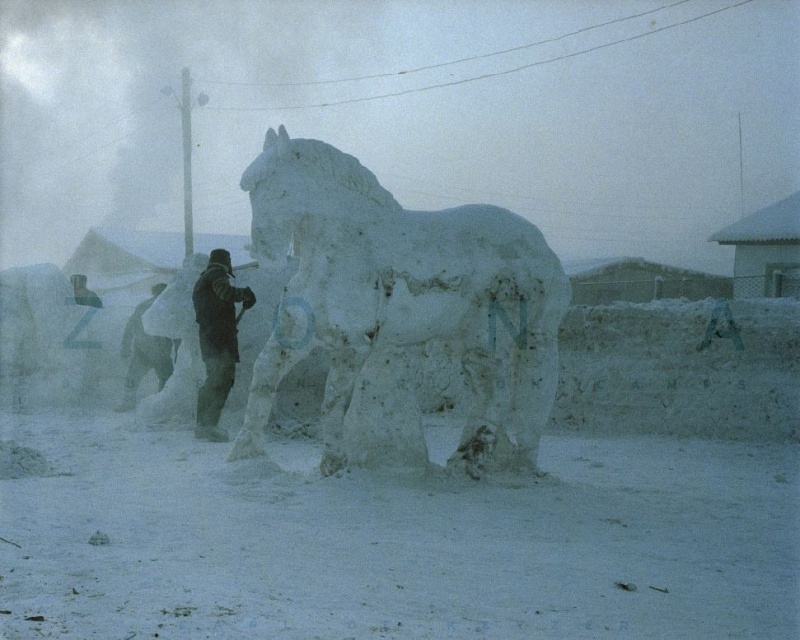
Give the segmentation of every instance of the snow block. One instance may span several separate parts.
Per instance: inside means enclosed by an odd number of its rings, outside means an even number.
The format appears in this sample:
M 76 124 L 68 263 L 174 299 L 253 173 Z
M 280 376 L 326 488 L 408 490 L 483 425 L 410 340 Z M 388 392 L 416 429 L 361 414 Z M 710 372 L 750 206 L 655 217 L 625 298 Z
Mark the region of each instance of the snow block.
M 0 325 L 0 402 L 5 407 L 24 412 L 43 408 L 64 406 L 93 407 L 101 406 L 121 385 L 124 372 L 118 353 L 120 339 L 126 318 L 124 311 L 76 305 L 68 279 L 54 264 L 42 264 L 0 271 L 0 305 L 3 315 Z

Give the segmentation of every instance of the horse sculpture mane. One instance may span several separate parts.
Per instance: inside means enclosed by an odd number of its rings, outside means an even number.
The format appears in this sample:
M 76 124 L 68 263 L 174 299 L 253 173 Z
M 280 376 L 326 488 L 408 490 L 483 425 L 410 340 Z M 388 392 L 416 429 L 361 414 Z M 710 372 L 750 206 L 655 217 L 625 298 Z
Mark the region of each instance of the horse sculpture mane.
M 310 139 L 290 139 L 282 124 L 277 133 L 271 127 L 266 134 L 262 153 L 245 171 L 239 184 L 243 191 L 252 192 L 259 183 L 267 178 L 277 165 L 291 154 L 294 162 L 304 162 L 307 173 L 320 182 L 331 181 L 370 200 L 380 206 L 395 210 L 402 209 L 389 191 L 382 187 L 374 174 L 363 166 L 354 156 L 344 153 L 322 141 Z

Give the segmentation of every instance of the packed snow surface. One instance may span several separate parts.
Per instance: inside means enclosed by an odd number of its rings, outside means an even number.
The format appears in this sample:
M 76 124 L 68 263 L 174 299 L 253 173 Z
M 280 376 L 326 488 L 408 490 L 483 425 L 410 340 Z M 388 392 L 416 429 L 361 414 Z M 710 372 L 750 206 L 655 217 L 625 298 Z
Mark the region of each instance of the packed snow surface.
M 258 459 L 225 463 L 226 447 L 193 440 L 191 433 L 126 426 L 122 416 L 98 412 L 90 416 L 0 414 L 0 440 L 14 438 L 43 453 L 60 475 L 2 480 L 0 522 L 0 634 L 8 640 L 48 637 L 87 639 L 177 638 L 398 639 L 429 640 L 564 638 L 797 638 L 800 492 L 797 445 L 721 442 L 642 436 L 613 438 L 553 434 L 543 438 L 539 461 L 545 477 L 512 475 L 478 482 L 437 472 L 457 444 L 459 429 L 444 420 L 426 423 L 428 450 L 437 467 L 429 473 L 356 471 L 322 479 L 316 470 L 321 446 L 314 440 L 274 438 L 269 447 L 282 472 Z
M 37 309 L 65 295 L 49 268 L 8 275 L 5 300 L 16 300 L 20 326 L 4 326 L 3 406 L 0 413 L 0 634 L 6 640 L 53 637 L 84 639 L 182 638 L 395 639 L 664 638 L 790 638 L 800 633 L 800 448 L 797 443 L 798 305 L 790 301 L 730 302 L 742 350 L 715 301 L 571 308 L 560 330 L 561 372 L 555 409 L 537 461 L 545 476 L 499 474 L 477 481 L 442 470 L 460 440 L 459 397 L 440 394 L 462 386 L 454 369 L 441 369 L 435 348 L 428 353 L 417 391 L 430 470 L 355 471 L 322 478 L 317 468 L 323 445 L 313 435 L 325 369 L 312 355 L 279 392 L 281 410 L 267 442 L 271 457 L 227 463 L 228 447 L 194 440 L 186 407 L 191 405 L 191 360 L 178 360 L 185 369 L 160 395 L 143 385 L 140 409 L 133 414 L 114 414 L 125 370 L 115 352 L 127 315 L 103 309 L 74 341 L 102 348 L 78 349 L 63 340 L 87 311 L 69 306 L 52 319 Z M 240 424 L 253 355 L 244 357 L 237 386 L 222 421 L 231 432 Z M 266 296 L 242 325 L 242 340 L 251 354 L 259 349 L 258 327 L 268 323 L 273 307 Z M 178 336 L 192 337 L 182 317 L 167 317 Z M 188 295 L 188 285 L 174 288 L 175 295 Z M 19 350 L 11 338 L 27 335 Z M 31 331 L 40 322 L 51 334 Z

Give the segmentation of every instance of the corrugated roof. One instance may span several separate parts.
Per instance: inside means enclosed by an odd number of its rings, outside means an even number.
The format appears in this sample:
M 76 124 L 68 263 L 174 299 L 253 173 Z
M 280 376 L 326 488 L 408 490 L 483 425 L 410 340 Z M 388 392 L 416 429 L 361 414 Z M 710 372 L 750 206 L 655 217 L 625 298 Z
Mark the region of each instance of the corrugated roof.
M 568 277 L 579 276 L 586 276 L 601 272 L 611 266 L 630 263 L 643 263 L 645 259 L 638 257 L 610 257 L 604 258 L 562 261 L 562 266 L 565 272 Z
M 92 231 L 110 243 L 158 268 L 171 269 L 180 268 L 185 255 L 185 241 L 183 232 L 141 231 L 118 228 L 92 227 Z M 193 238 L 194 252 L 209 254 L 214 248 L 226 248 L 231 254 L 233 267 L 249 264 L 255 261 L 249 250 L 252 238 L 242 235 L 195 233 Z
M 758 211 L 715 233 L 708 240 L 730 244 L 753 242 L 777 242 L 796 241 L 800 240 L 800 191 L 772 205 Z
M 630 265 L 651 269 L 660 269 L 671 273 L 705 277 L 713 275 L 707 273 L 659 263 L 648 261 L 641 257 L 608 257 L 610 258 L 562 261 L 562 267 L 569 278 L 588 277 L 601 274 L 611 267 Z

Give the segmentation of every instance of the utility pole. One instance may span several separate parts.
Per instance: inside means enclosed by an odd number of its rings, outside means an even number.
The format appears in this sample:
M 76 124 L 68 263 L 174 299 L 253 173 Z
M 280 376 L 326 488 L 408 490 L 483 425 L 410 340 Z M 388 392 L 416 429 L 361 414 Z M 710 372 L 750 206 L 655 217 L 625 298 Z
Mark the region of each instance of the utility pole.
M 191 81 L 189 68 L 185 67 L 182 71 L 182 98 L 181 102 L 183 142 L 184 186 L 184 216 L 185 238 L 185 256 L 190 256 L 194 253 L 193 246 L 193 222 L 192 199 L 192 142 L 191 119 Z
M 182 70 L 182 97 L 178 98 L 171 86 L 166 86 L 162 89 L 162 93 L 167 96 L 174 95 L 182 116 L 184 179 L 184 217 L 185 239 L 185 255 L 190 257 L 194 252 L 193 237 L 192 186 L 192 137 L 191 112 L 192 106 L 190 69 L 187 67 Z M 197 104 L 202 107 L 208 103 L 209 97 L 204 92 L 197 95 Z
M 740 200 L 741 216 L 744 217 L 745 210 L 744 201 L 744 192 L 743 169 L 743 157 L 742 132 L 741 113 L 739 111 L 738 116 L 739 151 L 740 177 Z

